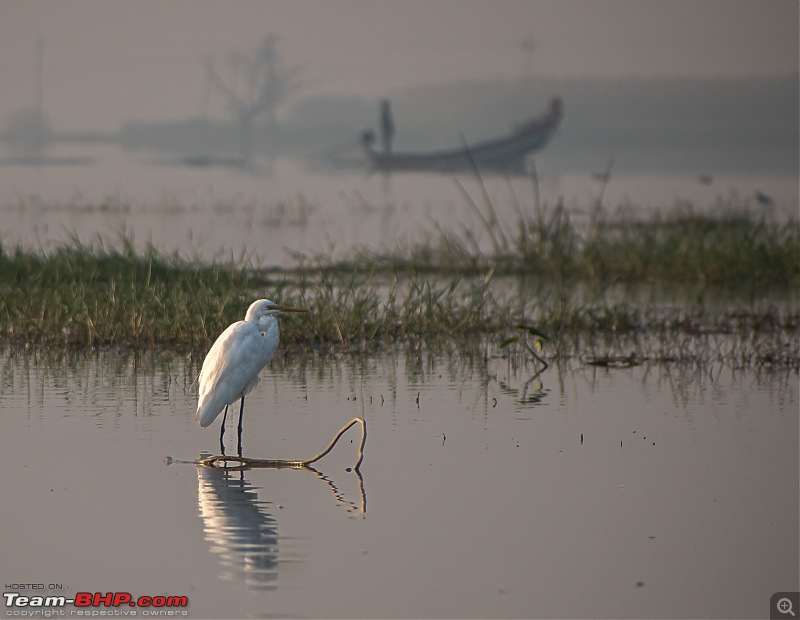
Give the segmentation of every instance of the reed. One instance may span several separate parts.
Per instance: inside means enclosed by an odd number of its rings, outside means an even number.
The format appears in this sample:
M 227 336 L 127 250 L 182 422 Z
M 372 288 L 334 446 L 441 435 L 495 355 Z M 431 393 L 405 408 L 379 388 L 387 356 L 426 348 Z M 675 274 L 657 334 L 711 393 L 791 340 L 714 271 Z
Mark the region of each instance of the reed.
M 398 342 L 479 341 L 503 342 L 516 335 L 514 325 L 531 325 L 549 336 L 547 355 L 573 355 L 593 343 L 612 341 L 623 336 L 657 338 L 666 351 L 682 348 L 683 336 L 697 344 L 711 333 L 740 342 L 744 361 L 773 360 L 785 366 L 800 366 L 798 292 L 800 280 L 800 229 L 796 220 L 777 224 L 743 211 L 704 215 L 685 208 L 641 220 L 595 212 L 589 226 L 577 227 L 562 204 L 544 206 L 528 219 L 519 208 L 519 227 L 495 228 L 492 253 L 481 252 L 477 238 L 441 230 L 427 242 L 378 255 L 362 250 L 343 261 L 307 260 L 281 270 L 253 268 L 249 259 L 206 262 L 160 252 L 151 246 L 138 251 L 131 239 L 84 244 L 76 239 L 50 252 L 0 247 L 0 341 L 13 345 L 190 349 L 203 351 L 229 323 L 242 318 L 250 302 L 259 296 L 313 309 L 310 314 L 282 321 L 284 344 L 316 350 L 367 350 Z M 681 293 L 661 293 L 653 282 L 673 282 Z M 718 293 L 725 301 L 713 302 Z M 487 226 L 497 219 L 486 217 Z
M 711 283 L 725 285 L 755 283 L 795 288 L 800 282 L 800 224 L 796 219 L 778 223 L 745 208 L 728 211 L 722 208 L 711 214 L 700 213 L 685 205 L 665 213 L 657 212 L 647 219 L 635 219 L 627 214 L 611 215 L 601 207 L 594 209 L 589 224 L 577 225 L 561 202 L 551 207 L 544 206 L 538 218 L 521 217 L 516 225 L 506 229 L 516 231 L 513 236 L 489 217 L 481 220 L 484 228 L 491 231 L 492 251 L 482 251 L 473 231 L 438 230 L 423 241 L 387 254 L 357 250 L 351 257 L 326 264 L 323 268 L 334 270 L 354 270 L 368 264 L 373 271 L 416 272 L 474 275 L 492 268 L 498 275 L 535 276 L 553 281 L 565 279 L 640 282 L 662 281 Z

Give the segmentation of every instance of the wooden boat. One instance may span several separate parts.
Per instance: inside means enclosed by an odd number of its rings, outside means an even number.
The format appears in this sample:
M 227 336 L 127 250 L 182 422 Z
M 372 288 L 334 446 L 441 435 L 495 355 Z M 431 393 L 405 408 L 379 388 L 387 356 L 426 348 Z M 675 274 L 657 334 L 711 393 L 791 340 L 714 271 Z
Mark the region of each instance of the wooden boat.
M 444 150 L 425 152 L 407 152 L 379 151 L 374 148 L 375 136 L 371 130 L 362 134 L 362 145 L 373 169 L 383 171 L 420 171 L 443 172 L 469 169 L 475 164 L 481 169 L 509 170 L 521 167 L 526 155 L 540 149 L 546 145 L 559 125 L 563 115 L 563 105 L 560 98 L 554 98 L 551 102 L 549 109 L 546 113 L 519 126 L 506 136 Z

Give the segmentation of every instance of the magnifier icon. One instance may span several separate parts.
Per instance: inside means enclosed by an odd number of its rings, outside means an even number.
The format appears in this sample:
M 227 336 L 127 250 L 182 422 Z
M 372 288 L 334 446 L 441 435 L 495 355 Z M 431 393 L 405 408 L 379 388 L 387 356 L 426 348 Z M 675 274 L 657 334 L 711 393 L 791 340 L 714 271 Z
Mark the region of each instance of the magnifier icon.
M 788 598 L 782 598 L 777 601 L 777 608 L 780 613 L 785 614 L 789 614 L 793 617 L 797 616 L 792 609 L 792 601 Z

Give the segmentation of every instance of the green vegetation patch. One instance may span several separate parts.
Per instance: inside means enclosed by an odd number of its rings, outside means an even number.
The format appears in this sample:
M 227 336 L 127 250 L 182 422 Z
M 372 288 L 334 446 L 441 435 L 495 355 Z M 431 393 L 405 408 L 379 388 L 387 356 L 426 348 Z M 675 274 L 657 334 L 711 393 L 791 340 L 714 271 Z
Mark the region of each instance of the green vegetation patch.
M 190 346 L 206 342 L 227 325 L 231 314 L 229 304 L 241 301 L 254 284 L 254 274 L 231 265 L 204 265 L 186 261 L 177 256 L 164 256 L 151 247 L 139 254 L 128 241 L 121 249 L 108 249 L 99 244 L 91 247 L 76 242 L 47 254 L 25 251 L 18 248 L 11 252 L 0 250 L 0 336 L 10 341 L 28 343 L 59 342 L 84 345 L 113 344 L 148 346 L 156 344 L 182 344 Z
M 242 318 L 250 302 L 259 296 L 312 309 L 310 314 L 283 320 L 283 343 L 311 348 L 365 349 L 393 342 L 484 337 L 501 342 L 514 335 L 514 326 L 524 322 L 549 335 L 550 352 L 576 352 L 584 342 L 626 334 L 661 335 L 660 342 L 676 342 L 671 335 L 749 339 L 761 357 L 798 365 L 800 229 L 796 220 L 779 224 L 742 213 L 712 217 L 683 212 L 655 216 L 646 221 L 607 217 L 597 211 L 582 228 L 574 226 L 565 210 L 559 207 L 530 219 L 520 218 L 516 237 L 492 225 L 493 251 L 483 253 L 474 237 L 444 233 L 429 243 L 380 255 L 362 250 L 339 262 L 316 258 L 282 270 L 254 268 L 233 261 L 208 263 L 159 252 L 151 246 L 137 251 L 132 241 L 123 239 L 112 248 L 99 241 L 89 246 L 75 240 L 50 252 L 0 248 L 0 340 L 16 345 L 121 346 L 135 349 L 165 347 L 204 350 L 227 325 Z M 654 283 L 691 287 L 691 294 L 654 292 Z
M 629 213 L 613 216 L 597 208 L 583 224 L 577 224 L 562 204 L 550 208 L 544 208 L 534 216 L 521 215 L 514 226 L 504 228 L 495 217 L 482 217 L 484 246 L 487 238 L 490 250 L 482 250 L 474 231 L 457 232 L 442 230 L 424 242 L 393 253 L 357 252 L 351 259 L 334 262 L 318 261 L 317 267 L 336 270 L 361 269 L 367 264 L 378 270 L 473 275 L 492 267 L 498 275 L 534 276 L 546 280 L 605 281 L 711 283 L 729 286 L 753 283 L 790 287 L 800 285 L 800 225 L 797 220 L 778 222 L 744 209 L 720 210 L 714 215 L 697 214 L 690 208 L 676 209 L 666 214 L 657 212 L 647 219 L 637 219 Z

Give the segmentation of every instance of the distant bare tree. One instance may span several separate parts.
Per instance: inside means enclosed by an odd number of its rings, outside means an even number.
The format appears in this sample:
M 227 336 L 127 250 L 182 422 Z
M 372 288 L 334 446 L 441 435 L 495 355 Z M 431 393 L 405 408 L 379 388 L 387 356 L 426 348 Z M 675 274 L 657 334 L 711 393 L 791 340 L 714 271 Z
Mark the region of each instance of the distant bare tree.
M 206 73 L 210 84 L 224 96 L 229 110 L 239 125 L 243 161 L 250 161 L 253 152 L 252 137 L 256 121 L 263 116 L 271 128 L 277 123 L 277 111 L 286 100 L 300 88 L 301 67 L 286 67 L 278 50 L 278 35 L 268 34 L 252 55 L 232 51 L 225 56 L 225 71 L 227 77 L 223 77 L 217 69 L 217 63 L 213 57 L 206 60 Z

